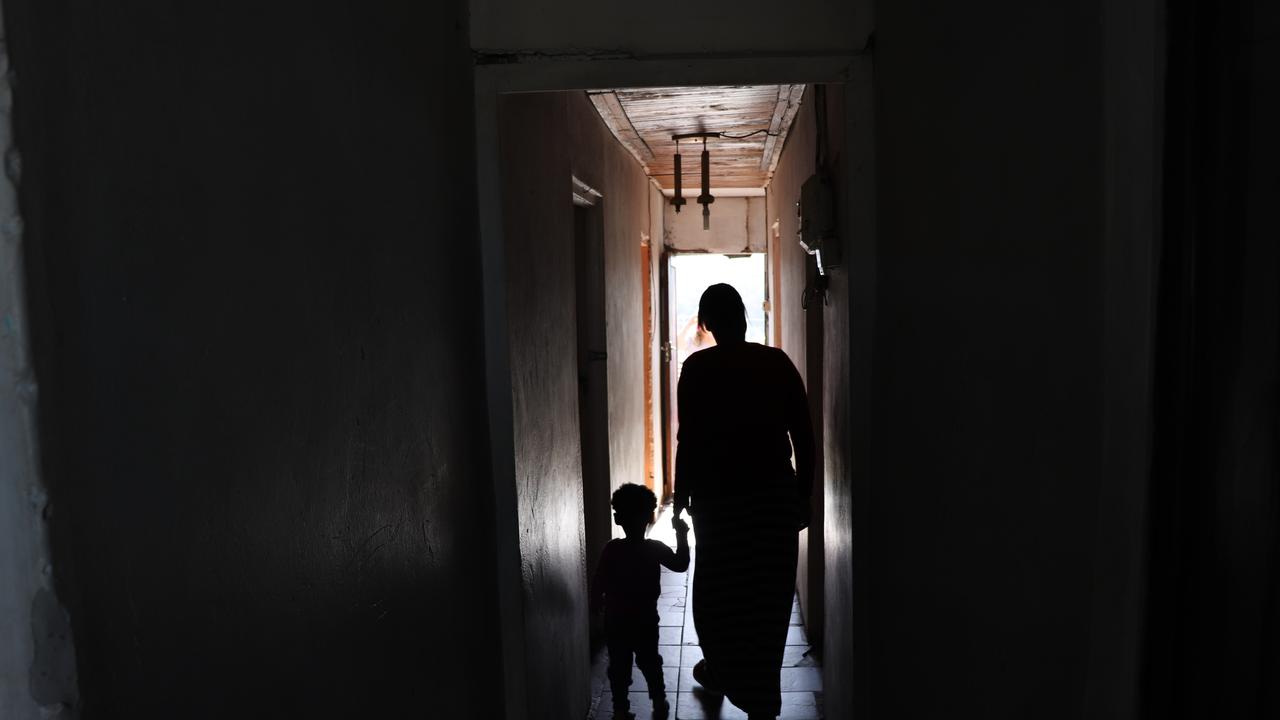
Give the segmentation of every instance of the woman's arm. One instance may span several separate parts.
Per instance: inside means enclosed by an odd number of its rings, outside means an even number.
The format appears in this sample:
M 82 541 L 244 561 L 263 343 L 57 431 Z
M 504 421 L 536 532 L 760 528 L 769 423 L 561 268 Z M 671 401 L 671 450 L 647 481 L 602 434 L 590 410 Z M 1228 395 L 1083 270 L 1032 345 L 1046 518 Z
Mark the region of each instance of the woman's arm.
M 675 470 L 675 476 L 673 485 L 675 518 L 679 518 L 681 513 L 688 507 L 696 475 L 693 459 L 696 455 L 696 390 L 691 375 L 696 375 L 696 371 L 690 372 L 696 365 L 691 358 L 684 363 L 677 385 L 677 411 L 678 425 Z
M 814 439 L 809 405 L 803 381 L 789 357 L 783 354 L 785 367 L 784 376 L 784 406 L 786 414 L 786 423 L 795 456 L 797 490 L 800 497 L 806 500 L 811 496 L 814 482 Z M 808 508 L 807 501 L 803 507 Z

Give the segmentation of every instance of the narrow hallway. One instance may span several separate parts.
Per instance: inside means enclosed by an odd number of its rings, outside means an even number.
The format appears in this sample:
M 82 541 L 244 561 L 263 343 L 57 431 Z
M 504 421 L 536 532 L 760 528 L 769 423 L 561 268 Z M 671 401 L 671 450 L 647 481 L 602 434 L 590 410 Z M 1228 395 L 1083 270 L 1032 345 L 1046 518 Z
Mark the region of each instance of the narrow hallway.
M 663 567 L 661 571 L 662 591 L 658 601 L 660 654 L 663 659 L 663 672 L 668 701 L 677 720 L 746 720 L 747 714 L 717 694 L 705 692 L 693 678 L 692 668 L 702 657 L 692 615 L 692 579 L 697 560 L 697 533 L 690 533 L 691 564 L 687 573 L 674 573 Z M 804 628 L 798 598 L 794 602 L 781 675 L 783 705 L 779 720 L 818 720 L 822 719 L 822 670 L 819 661 L 809 653 L 810 645 Z M 603 675 L 608 653 L 602 649 L 594 664 L 595 687 L 603 688 L 603 692 L 593 700 L 589 720 L 614 720 L 612 697 Z M 630 693 L 631 711 L 638 720 L 652 720 L 651 706 L 644 677 L 638 668 L 634 668 Z M 662 507 L 648 537 L 674 547 L 677 542 L 671 524 L 671 506 Z
M 819 264 L 798 240 L 800 186 L 820 170 L 818 146 L 843 147 L 844 123 L 819 121 L 818 97 L 842 97 L 837 85 L 733 85 L 618 88 L 586 91 L 510 92 L 496 96 L 493 178 L 500 186 L 490 210 L 502 219 L 501 246 L 507 265 L 497 326 L 508 328 L 509 367 L 496 375 L 510 381 L 513 475 L 497 484 L 513 511 L 499 518 L 521 567 L 500 577 L 499 595 L 513 601 L 510 636 L 521 646 L 522 689 L 512 693 L 531 718 L 612 717 L 612 699 L 592 676 L 588 598 L 580 592 L 613 532 L 609 497 L 623 482 L 639 482 L 667 501 L 673 497 L 679 418 L 678 387 L 702 293 L 711 285 L 727 281 L 745 300 L 746 340 L 780 349 L 804 379 L 822 386 L 818 334 L 835 331 L 820 326 L 803 301 Z M 672 718 L 744 718 L 738 709 L 697 692 L 691 669 L 702 656 L 688 608 L 688 577 L 668 576 L 660 626 Z M 811 613 L 807 628 L 822 646 L 822 508 L 820 501 L 808 509 L 811 527 L 798 536 L 797 569 L 777 573 L 779 600 Z M 780 689 L 787 692 L 784 718 L 818 718 L 821 668 L 803 656 L 809 645 L 796 611 Z M 631 712 L 652 714 L 645 684 L 633 671 Z M 807 399 L 812 424 L 822 424 L 820 393 Z M 658 535 L 674 546 L 669 516 L 657 524 Z
M 208 720 L 245 719 L 612 720 L 590 577 L 612 537 L 610 493 L 632 483 L 671 503 L 678 475 L 716 477 L 729 498 L 747 476 L 782 481 L 783 444 L 753 441 L 809 412 L 813 449 L 795 509 L 808 526 L 794 537 L 758 496 L 719 531 L 708 511 L 685 574 L 644 572 L 644 661 L 652 680 L 657 601 L 671 718 L 744 718 L 691 679 L 703 646 L 712 666 L 756 665 L 729 686 L 744 707 L 780 680 L 783 718 L 896 720 L 1280 720 L 1280 131 L 1280 3 L 1257 0 L 707 2 L 675 7 L 562 0 L 223 2 L 0 0 L 0 687 L 0 720 Z M 683 262 L 718 256 L 753 277 L 714 279 L 735 287 L 754 342 L 792 363 L 807 397 L 758 415 L 736 404 L 722 433 L 680 398 L 681 348 L 725 349 L 680 303 L 681 287 L 705 293 Z M 761 409 L 770 396 L 731 367 L 687 384 Z M 721 611 L 720 596 L 769 605 L 770 668 L 751 662 L 755 609 Z M 640 719 L 652 716 L 643 678 L 616 665 L 613 678 Z M 717 449 L 675 470 L 682 426 L 686 453 L 713 434 Z M 735 446 L 777 450 L 774 463 L 729 463 Z M 671 511 L 659 511 L 653 535 L 671 543 Z

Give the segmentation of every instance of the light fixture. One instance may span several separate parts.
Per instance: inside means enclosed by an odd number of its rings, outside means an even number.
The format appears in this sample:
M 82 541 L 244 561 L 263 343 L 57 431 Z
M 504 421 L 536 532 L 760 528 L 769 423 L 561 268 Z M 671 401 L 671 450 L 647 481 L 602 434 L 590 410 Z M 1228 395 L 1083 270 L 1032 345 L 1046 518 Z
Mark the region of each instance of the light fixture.
M 710 230 L 710 214 L 709 205 L 716 200 L 710 193 L 710 158 L 706 143 L 708 138 L 744 139 L 759 134 L 764 134 L 775 137 L 781 134 L 767 129 L 760 129 L 737 135 L 733 135 L 721 132 L 698 132 L 673 134 L 672 139 L 676 144 L 676 151 L 674 157 L 674 192 L 671 202 L 678 214 L 686 201 L 683 197 L 682 184 L 683 180 L 682 159 L 679 149 L 679 142 L 684 139 L 700 138 L 704 146 L 701 153 L 701 193 L 695 201 L 702 206 L 703 230 Z
M 682 157 L 679 151 L 679 140 L 676 136 L 676 152 L 674 156 L 674 195 L 671 203 L 675 206 L 676 213 L 679 213 L 682 207 L 686 202 L 682 195 Z
M 703 149 L 701 155 L 701 193 L 696 201 L 703 206 L 702 214 L 704 231 L 709 230 L 709 205 L 714 202 L 714 198 L 710 193 L 710 181 L 709 152 L 706 148 L 706 138 L 704 135 L 703 140 Z
M 703 144 L 701 155 L 701 194 L 697 197 L 696 202 L 702 205 L 703 230 L 709 230 L 710 224 L 709 220 L 710 216 L 709 205 L 715 200 L 710 191 L 710 167 L 709 152 L 706 146 L 707 139 L 722 136 L 717 132 L 695 132 L 672 135 L 672 139 L 676 144 L 676 153 L 674 157 L 674 192 L 672 201 L 677 213 L 686 202 L 682 193 L 682 157 L 679 151 L 679 143 L 681 139 L 700 138 Z

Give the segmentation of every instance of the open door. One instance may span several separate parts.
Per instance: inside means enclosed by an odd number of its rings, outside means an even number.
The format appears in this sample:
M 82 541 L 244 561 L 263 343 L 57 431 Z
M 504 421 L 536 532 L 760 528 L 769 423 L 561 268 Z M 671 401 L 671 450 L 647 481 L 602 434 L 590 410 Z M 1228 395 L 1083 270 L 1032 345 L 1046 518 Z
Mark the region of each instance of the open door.
M 663 391 L 665 424 L 664 448 L 666 452 L 668 477 L 674 476 L 674 453 L 679 427 L 677 393 L 679 374 L 684 360 L 695 352 L 715 345 L 715 337 L 700 330 L 697 324 L 697 310 L 702 293 L 712 284 L 727 283 L 733 286 L 743 298 L 747 320 L 746 341 L 764 344 L 767 339 L 767 257 L 762 253 L 732 253 L 728 254 L 696 252 L 680 253 L 666 252 L 664 256 L 661 290 L 663 310 Z
M 675 447 L 678 428 L 678 410 L 676 406 L 676 391 L 678 379 L 678 355 L 676 351 L 674 329 L 676 322 L 676 312 L 673 290 L 676 279 L 670 253 L 664 249 L 660 265 L 659 289 L 661 310 L 661 354 L 662 368 L 660 381 L 662 404 L 662 444 L 665 469 L 663 500 L 671 499 L 674 493 L 675 461 Z
M 655 443 L 653 363 L 652 351 L 654 338 L 654 328 L 651 251 L 651 243 L 648 234 L 643 234 L 639 256 L 641 276 L 643 325 L 644 419 L 644 445 L 645 483 L 661 500 L 666 498 L 665 487 L 657 486 L 656 480 L 659 474 L 655 466 Z

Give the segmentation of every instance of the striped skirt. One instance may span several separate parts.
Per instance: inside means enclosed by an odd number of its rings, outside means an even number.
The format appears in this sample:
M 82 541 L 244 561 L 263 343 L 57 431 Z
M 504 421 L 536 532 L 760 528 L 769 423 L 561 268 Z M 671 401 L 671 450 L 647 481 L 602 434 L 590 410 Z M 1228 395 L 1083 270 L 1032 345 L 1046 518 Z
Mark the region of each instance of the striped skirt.
M 694 501 L 693 524 L 696 535 L 696 557 L 692 593 L 693 620 L 710 674 L 731 702 L 749 713 L 774 717 L 781 711 L 780 675 L 795 588 L 798 544 L 793 487 L 789 484 L 747 487 L 734 496 Z

